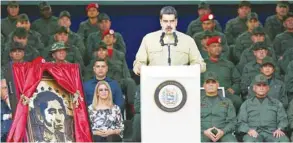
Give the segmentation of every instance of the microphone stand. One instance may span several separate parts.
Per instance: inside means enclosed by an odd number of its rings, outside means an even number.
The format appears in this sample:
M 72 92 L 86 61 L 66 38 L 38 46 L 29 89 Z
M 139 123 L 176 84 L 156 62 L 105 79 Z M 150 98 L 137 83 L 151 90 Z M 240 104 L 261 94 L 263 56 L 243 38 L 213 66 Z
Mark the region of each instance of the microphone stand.
M 165 35 L 165 33 L 162 33 L 160 41 L 161 45 L 162 46 L 166 46 L 167 44 L 168 50 L 168 65 L 171 66 L 171 54 L 170 47 L 171 45 L 176 46 L 177 46 L 178 40 L 177 36 L 175 32 L 173 32 L 174 38 L 175 38 L 175 42 L 173 43 L 169 43 L 165 44 L 163 39 Z

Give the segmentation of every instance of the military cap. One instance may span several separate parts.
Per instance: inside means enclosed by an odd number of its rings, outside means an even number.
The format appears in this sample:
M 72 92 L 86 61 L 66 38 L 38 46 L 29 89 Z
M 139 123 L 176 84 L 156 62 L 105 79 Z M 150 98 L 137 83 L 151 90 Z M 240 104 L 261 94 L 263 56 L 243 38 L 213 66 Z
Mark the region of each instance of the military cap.
M 254 12 L 252 12 L 248 14 L 247 17 L 248 20 L 254 19 L 258 20 L 258 14 Z
M 24 13 L 22 14 L 20 14 L 17 19 L 17 21 L 21 21 L 19 22 L 26 21 L 30 21 L 28 15 Z
M 240 2 L 238 7 L 240 8 L 246 6 L 247 7 L 251 7 L 251 3 L 248 1 L 242 1 Z
M 209 30 L 205 30 L 200 38 L 203 39 L 207 37 L 217 36 L 216 35 L 216 33 Z
M 67 49 L 68 47 L 63 43 L 65 42 L 55 42 L 52 46 L 50 51 L 52 52 L 63 49 Z
M 100 42 L 96 44 L 96 48 L 94 49 L 99 50 L 100 48 L 104 49 L 107 49 L 107 47 L 106 43 L 105 43 L 102 41 L 100 41 Z
M 210 20 L 214 20 L 214 15 L 212 14 L 206 14 L 204 15 L 200 18 L 201 23 L 202 22 Z
M 267 56 L 263 59 L 262 66 L 263 66 L 267 64 L 270 64 L 275 67 L 275 62 L 272 57 L 268 56 Z
M 287 1 L 278 1 L 277 4 L 277 6 L 282 7 L 289 7 L 289 2 Z
M 61 18 L 65 16 L 69 18 L 71 18 L 71 16 L 69 12 L 67 11 L 62 11 L 61 13 L 60 11 L 59 18 Z
M 257 26 L 259 27 L 254 28 L 252 32 L 253 35 L 260 34 L 264 35 L 265 33 L 264 28 L 261 27 L 261 26 Z
M 259 75 L 256 75 L 253 81 L 254 86 L 256 84 L 257 84 L 261 83 L 266 84 L 268 85 L 268 81 L 266 77 L 262 74 L 257 74 Z
M 268 48 L 267 49 L 267 44 L 264 42 L 257 42 L 253 44 L 252 49 L 254 51 L 258 50 L 263 49 L 267 50 Z
M 198 9 L 209 9 L 209 4 L 208 4 L 205 2 L 200 2 L 198 5 Z
M 285 16 L 283 18 L 283 22 L 285 22 L 288 18 L 293 17 L 293 13 L 291 12 L 290 12 Z
M 64 26 L 58 26 L 56 30 L 56 33 L 64 33 L 68 34 L 67 28 Z
M 115 34 L 114 30 L 110 29 L 105 31 L 102 33 L 102 38 L 103 40 L 105 36 L 111 34 L 109 35 L 114 35 Z
M 39 8 L 40 10 L 44 10 L 46 8 L 50 8 L 50 4 L 49 6 L 48 2 L 44 1 L 39 3 Z
M 19 3 L 18 5 L 17 1 L 9 1 L 8 3 L 8 7 L 19 7 Z
M 105 13 L 100 13 L 98 16 L 98 22 L 102 22 L 104 20 L 110 20 L 110 17 Z
M 214 36 L 210 38 L 209 38 L 207 42 L 207 46 L 211 45 L 213 43 L 221 43 L 221 37 L 219 36 Z
M 205 71 L 204 78 L 205 83 L 207 80 L 213 80 L 218 81 L 218 77 L 215 72 L 207 71 L 206 73 Z
M 21 27 L 17 27 L 14 32 L 13 35 L 14 36 L 18 37 L 22 37 L 23 38 L 28 36 L 28 33 L 25 28 Z
M 86 10 L 87 12 L 90 8 L 94 8 L 98 9 L 99 7 L 100 6 L 96 3 L 91 3 L 87 5 Z
M 18 49 L 23 50 L 25 49 L 25 47 L 22 43 L 16 42 L 12 42 L 11 45 L 10 52 Z

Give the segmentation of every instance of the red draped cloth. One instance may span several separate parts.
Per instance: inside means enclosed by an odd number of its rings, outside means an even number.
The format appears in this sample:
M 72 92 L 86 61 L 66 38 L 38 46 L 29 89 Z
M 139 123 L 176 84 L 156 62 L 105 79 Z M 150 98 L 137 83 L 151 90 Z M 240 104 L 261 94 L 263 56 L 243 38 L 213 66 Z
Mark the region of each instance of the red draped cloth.
M 22 142 L 25 135 L 26 127 L 27 125 L 28 111 L 29 113 L 28 106 L 29 99 L 33 94 L 42 78 L 43 73 L 46 71 L 55 79 L 57 83 L 74 96 L 74 110 L 75 142 L 92 142 L 87 112 L 87 108 L 85 104 L 84 96 L 81 82 L 80 77 L 79 64 L 69 64 L 41 63 L 39 59 L 33 62 L 21 63 L 17 63 L 13 64 L 13 73 L 15 82 L 16 90 L 16 94 L 18 99 L 17 109 L 15 114 L 13 118 L 13 122 L 7 138 L 7 142 Z

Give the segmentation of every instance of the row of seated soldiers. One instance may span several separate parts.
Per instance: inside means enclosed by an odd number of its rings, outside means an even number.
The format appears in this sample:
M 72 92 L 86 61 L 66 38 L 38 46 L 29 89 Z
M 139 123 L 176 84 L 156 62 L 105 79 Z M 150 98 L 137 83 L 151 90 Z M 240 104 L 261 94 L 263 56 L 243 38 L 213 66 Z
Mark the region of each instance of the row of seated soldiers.
M 40 2 L 39 7 L 41 12 L 42 18 L 38 19 L 31 24 L 27 14 L 19 14 L 18 16 L 19 7 L 18 3 L 14 1 L 9 1 L 7 8 L 9 15 L 7 18 L 2 19 L 1 46 L 1 64 L 2 66 L 1 71 L 4 78 L 12 62 L 18 62 L 31 61 L 36 57 L 41 56 L 45 58 L 47 62 L 66 63 L 79 63 L 83 81 L 87 81 L 96 77 L 93 70 L 94 62 L 97 58 L 106 60 L 109 68 L 107 72 L 107 77 L 116 80 L 121 88 L 125 97 L 125 102 L 128 106 L 132 104 L 136 88 L 136 82 L 130 77 L 130 72 L 127 65 L 125 56 L 126 52 L 126 46 L 122 37 L 121 34 L 110 29 L 111 25 L 110 17 L 104 13 L 99 13 L 98 9 L 99 5 L 94 3 L 87 5 L 86 9 L 89 19 L 81 23 L 78 34 L 70 30 L 71 22 L 71 14 L 67 11 L 63 11 L 60 13 L 58 18 L 52 15 L 51 6 L 46 2 Z M 95 25 L 90 23 L 96 21 Z

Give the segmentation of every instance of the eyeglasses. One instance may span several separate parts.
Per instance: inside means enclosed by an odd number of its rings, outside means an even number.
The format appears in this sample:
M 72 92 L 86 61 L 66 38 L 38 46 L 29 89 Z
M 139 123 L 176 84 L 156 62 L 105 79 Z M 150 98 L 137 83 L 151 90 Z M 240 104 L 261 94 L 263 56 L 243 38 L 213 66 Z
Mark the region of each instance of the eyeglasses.
M 103 89 L 99 89 L 99 91 L 109 91 L 109 89 L 105 88 Z

